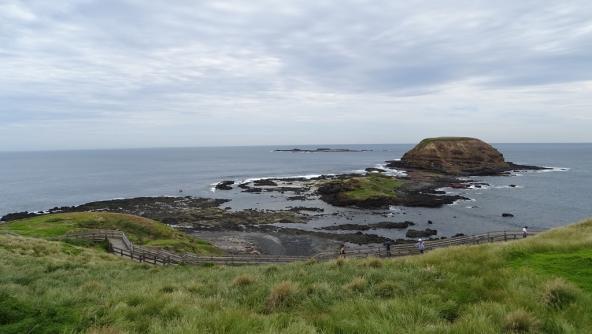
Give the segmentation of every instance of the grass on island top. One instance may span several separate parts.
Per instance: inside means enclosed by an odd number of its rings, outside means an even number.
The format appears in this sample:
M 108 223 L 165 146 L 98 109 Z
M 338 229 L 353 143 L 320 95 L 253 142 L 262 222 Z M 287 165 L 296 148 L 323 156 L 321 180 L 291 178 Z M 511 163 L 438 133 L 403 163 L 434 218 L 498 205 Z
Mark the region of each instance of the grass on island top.
M 125 214 L 101 212 L 77 212 L 73 213 L 49 214 L 10 222 L 0 226 L 0 232 L 6 231 L 25 236 L 40 238 L 49 238 L 58 237 L 70 232 L 87 229 L 110 229 L 124 231 L 132 243 L 180 252 L 189 252 L 210 254 L 219 253 L 216 248 L 206 242 L 191 237 L 168 226 L 146 218 Z
M 395 190 L 399 188 L 402 185 L 403 181 L 395 179 L 395 178 L 377 173 L 372 173 L 366 176 L 356 177 L 337 182 L 345 182 L 353 188 L 354 190 L 344 192 L 340 195 L 348 199 L 359 201 L 375 198 L 395 198 L 396 196 Z
M 79 247 L 61 242 L 0 234 L 0 333 L 277 333 L 526 333 L 592 333 L 592 295 L 589 272 L 592 243 L 592 221 L 582 223 L 553 230 L 522 240 L 503 243 L 438 249 L 419 256 L 383 260 L 374 258 L 356 260 L 344 259 L 317 263 L 313 261 L 278 265 L 233 267 L 157 266 L 136 263 L 90 248 Z
M 436 137 L 432 138 L 427 138 L 422 140 L 417 146 L 418 148 L 422 148 L 426 145 L 435 142 L 452 142 L 459 141 L 472 140 L 476 140 L 476 138 L 466 137 Z

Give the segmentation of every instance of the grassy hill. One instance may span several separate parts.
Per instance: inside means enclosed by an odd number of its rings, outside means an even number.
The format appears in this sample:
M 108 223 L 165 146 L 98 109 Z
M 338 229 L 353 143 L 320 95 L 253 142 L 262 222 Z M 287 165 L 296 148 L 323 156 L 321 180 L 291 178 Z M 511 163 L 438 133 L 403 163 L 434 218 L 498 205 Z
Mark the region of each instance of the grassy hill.
M 427 333 L 592 333 L 592 292 L 590 271 L 592 260 L 592 220 L 515 242 L 436 250 L 421 256 L 393 259 L 338 260 L 320 263 L 310 262 L 273 266 L 228 267 L 152 266 L 134 263 L 94 249 L 41 239 L 0 234 L 0 333 L 59 333 L 64 332 L 115 333 Z
M 170 227 L 150 219 L 132 215 L 106 212 L 78 212 L 70 213 L 44 215 L 15 221 L 0 226 L 0 232 L 11 232 L 19 235 L 40 238 L 54 238 L 62 236 L 69 232 L 88 229 L 111 229 L 123 231 L 133 243 L 180 252 L 191 252 L 203 254 L 215 254 L 220 253 L 215 247 L 203 241 L 193 238 Z

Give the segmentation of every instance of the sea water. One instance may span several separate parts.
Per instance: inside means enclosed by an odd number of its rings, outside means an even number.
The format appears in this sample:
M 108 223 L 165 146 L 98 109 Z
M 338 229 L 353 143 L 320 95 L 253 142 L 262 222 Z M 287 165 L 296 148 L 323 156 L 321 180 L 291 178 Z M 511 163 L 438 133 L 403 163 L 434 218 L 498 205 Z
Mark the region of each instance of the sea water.
M 212 192 L 212 185 L 222 180 L 233 180 L 238 182 L 252 178 L 300 176 L 360 172 L 366 168 L 382 165 L 384 161 L 400 158 L 412 145 L 398 144 L 384 145 L 325 145 L 297 146 L 306 149 L 324 147 L 372 150 L 367 152 L 309 153 L 274 152 L 274 149 L 290 149 L 285 146 L 177 148 L 30 152 L 0 152 L 0 216 L 10 212 L 45 210 L 56 206 L 77 205 L 92 201 L 142 196 L 200 196 L 232 199 L 231 207 L 281 208 L 289 205 L 320 206 L 326 209 L 326 215 L 315 217 L 311 223 L 297 227 L 313 230 L 326 225 L 345 223 L 369 223 L 379 221 L 415 221 L 417 230 L 428 227 L 439 230 L 439 235 L 451 235 L 457 233 L 476 233 L 494 230 L 514 229 L 527 225 L 532 228 L 544 228 L 568 224 L 592 216 L 592 144 L 494 144 L 508 160 L 516 163 L 555 167 L 549 171 L 527 172 L 505 177 L 480 177 L 475 179 L 490 183 L 490 187 L 454 191 L 471 199 L 436 209 L 394 207 L 389 210 L 370 212 L 363 210 L 335 208 L 317 201 L 288 204 L 275 194 L 266 195 L 226 193 L 222 191 Z M 367 232 L 396 237 L 402 236 L 400 231 L 377 230 Z M 515 218 L 502 218 L 504 212 L 515 214 Z

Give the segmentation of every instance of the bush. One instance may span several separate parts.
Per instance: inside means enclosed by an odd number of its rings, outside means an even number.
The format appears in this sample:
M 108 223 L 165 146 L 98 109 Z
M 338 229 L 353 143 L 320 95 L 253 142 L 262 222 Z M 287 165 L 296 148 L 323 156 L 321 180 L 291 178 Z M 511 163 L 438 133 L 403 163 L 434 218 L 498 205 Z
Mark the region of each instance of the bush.
M 236 277 L 235 277 L 232 283 L 235 286 L 245 286 L 253 284 L 256 280 L 252 275 L 246 274 L 242 274 Z
M 174 286 L 168 285 L 164 285 L 160 290 L 160 292 L 167 293 L 172 293 L 176 291 L 178 289 Z
M 524 310 L 520 309 L 515 311 L 514 311 L 507 314 L 504 319 L 504 328 L 506 332 L 511 333 L 521 333 L 536 332 L 539 326 L 539 321 L 530 313 Z
M 267 310 L 272 311 L 282 307 L 287 307 L 293 304 L 295 300 L 295 296 L 298 294 L 299 288 L 297 284 L 293 282 L 289 281 L 283 281 L 271 288 L 271 290 L 266 302 Z
M 366 288 L 367 284 L 367 280 L 362 277 L 357 277 L 352 280 L 352 281 L 345 285 L 344 284 L 344 288 L 351 291 L 355 291 L 359 292 L 363 291 Z
M 373 258 L 369 258 L 366 262 L 365 264 L 370 267 L 375 268 L 379 268 L 383 267 L 383 261 L 379 260 L 381 259 Z
M 577 288 L 572 285 L 564 280 L 559 278 L 558 278 L 553 280 L 546 283 L 543 289 L 543 301 L 547 306 L 560 309 L 569 304 L 575 301 L 578 292 Z
M 374 289 L 374 295 L 378 297 L 387 298 L 391 298 L 396 296 L 400 290 L 400 288 L 397 284 L 390 282 L 383 282 L 381 283 L 376 285 Z

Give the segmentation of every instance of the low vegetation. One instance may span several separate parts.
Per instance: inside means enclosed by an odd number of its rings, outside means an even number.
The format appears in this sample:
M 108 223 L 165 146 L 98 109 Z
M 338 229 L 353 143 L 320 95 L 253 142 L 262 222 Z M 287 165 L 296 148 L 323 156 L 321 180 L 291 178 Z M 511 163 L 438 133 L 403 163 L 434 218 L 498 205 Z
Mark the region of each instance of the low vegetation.
M 379 174 L 370 174 L 370 175 L 363 177 L 349 179 L 347 182 L 353 183 L 352 190 L 344 193 L 343 195 L 354 200 L 363 200 L 371 198 L 384 197 L 396 197 L 395 191 L 403 182 L 391 177 Z
M 365 176 L 347 178 L 345 179 L 329 181 L 328 184 L 332 184 L 339 187 L 340 191 L 338 195 L 341 201 L 354 201 L 358 202 L 375 199 L 395 199 L 397 196 L 395 191 L 400 188 L 404 181 L 396 179 L 392 177 L 377 173 L 372 173 Z
M 474 140 L 474 138 L 466 137 L 436 137 L 434 138 L 427 138 L 422 140 L 418 145 L 419 148 L 423 147 L 428 144 L 435 142 L 454 142 L 459 141 Z
M 388 260 L 372 259 L 293 263 L 285 265 L 234 267 L 151 266 L 132 262 L 91 248 L 34 238 L 0 234 L 0 333 L 9 333 L 288 333 L 592 333 L 592 292 L 589 285 L 589 251 L 592 247 L 592 220 L 514 242 L 435 250 L 424 255 Z
M 66 213 L 45 215 L 14 221 L 0 226 L 0 233 L 5 232 L 15 233 L 19 235 L 40 238 L 58 238 L 70 232 L 91 229 L 110 229 L 123 231 L 133 243 L 152 247 L 180 252 L 189 252 L 210 254 L 219 253 L 216 248 L 205 242 L 191 237 L 168 226 L 146 218 L 125 214 L 101 212 L 77 212 L 73 213 Z

